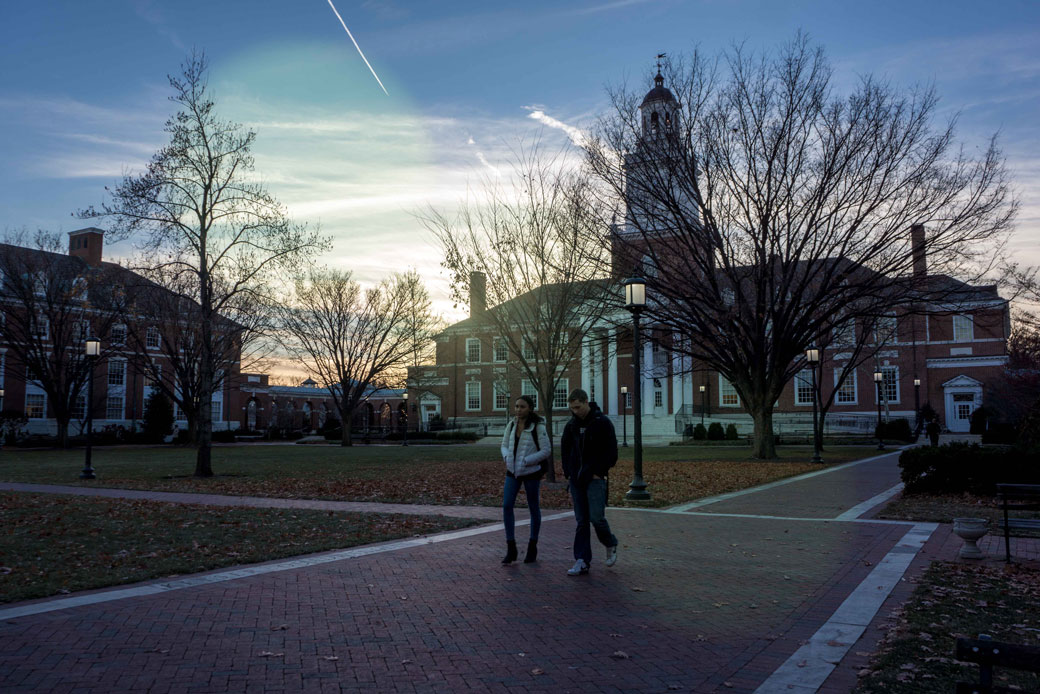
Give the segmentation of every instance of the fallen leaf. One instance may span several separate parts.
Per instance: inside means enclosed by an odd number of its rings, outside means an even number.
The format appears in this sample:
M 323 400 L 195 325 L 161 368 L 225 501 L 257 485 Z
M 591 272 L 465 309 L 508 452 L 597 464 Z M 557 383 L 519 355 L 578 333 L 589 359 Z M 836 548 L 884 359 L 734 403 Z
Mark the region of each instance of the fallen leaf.
M 339 656 L 323 656 L 323 659 L 329 661 L 335 661 L 339 660 Z
M 618 659 L 629 659 L 629 655 L 624 651 L 618 650 L 613 653 L 611 657 Z
M 645 589 L 640 587 L 632 587 L 631 590 L 637 592 L 645 592 Z
M 539 668 L 535 668 L 531 670 L 531 674 L 534 675 L 540 675 L 545 674 L 543 670 Z
M 271 627 L 271 631 L 286 630 L 289 628 L 287 624 L 282 624 L 277 626 Z

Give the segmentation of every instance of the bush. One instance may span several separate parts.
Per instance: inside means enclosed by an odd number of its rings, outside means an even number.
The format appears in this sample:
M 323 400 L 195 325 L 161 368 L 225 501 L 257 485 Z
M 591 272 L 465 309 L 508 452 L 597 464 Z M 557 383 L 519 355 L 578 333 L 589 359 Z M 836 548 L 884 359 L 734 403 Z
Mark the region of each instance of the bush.
M 14 409 L 6 409 L 0 412 L 0 444 L 14 445 L 17 440 L 24 434 L 28 419 L 24 412 Z
M 160 391 L 156 390 L 151 393 L 145 404 L 142 437 L 146 443 L 161 443 L 172 429 L 174 421 L 174 412 L 171 403 Z
M 727 425 L 725 432 L 725 440 L 738 440 L 738 435 L 737 430 L 734 424 L 732 423 Z
M 1017 442 L 1019 437 L 1018 427 L 1011 423 L 1005 422 L 990 421 L 987 429 L 982 432 L 982 443 L 987 444 L 1013 444 Z
M 712 422 L 708 428 L 707 435 L 708 440 L 725 440 L 725 432 L 721 424 L 717 422 Z
M 439 431 L 434 438 L 437 440 L 454 441 L 476 441 L 482 437 L 475 432 L 457 431 Z
M 693 439 L 696 440 L 702 441 L 707 439 L 707 429 L 703 424 L 699 423 L 693 428 Z
M 980 495 L 994 495 L 996 483 L 1012 483 L 1033 484 L 1040 483 L 1040 469 L 1033 462 L 1037 453 L 1023 448 L 991 447 L 956 442 L 936 447 L 927 446 L 908 449 L 900 455 L 899 464 L 906 494 L 918 494 L 969 493 Z
M 322 433 L 325 439 L 330 441 L 335 440 L 342 440 L 343 436 L 343 429 L 337 426 L 331 427 L 325 427 Z M 338 422 L 335 423 L 338 425 Z
M 902 418 L 882 422 L 875 430 L 875 438 L 900 441 L 910 442 L 914 440 L 914 434 L 909 420 Z
M 217 443 L 235 443 L 237 431 L 229 429 L 225 429 L 212 432 L 212 442 Z
M 986 407 L 978 407 L 972 414 L 970 420 L 970 426 L 969 433 L 973 435 L 983 435 L 987 430 L 987 426 L 991 413 Z

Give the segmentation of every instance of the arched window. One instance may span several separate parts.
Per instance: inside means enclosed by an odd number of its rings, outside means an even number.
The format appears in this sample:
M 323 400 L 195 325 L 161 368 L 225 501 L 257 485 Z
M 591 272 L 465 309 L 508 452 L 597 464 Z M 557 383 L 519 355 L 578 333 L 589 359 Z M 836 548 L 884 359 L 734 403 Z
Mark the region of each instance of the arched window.
M 659 122 L 659 114 L 654 110 L 651 114 L 651 127 L 654 131 L 658 128 Z
M 250 430 L 255 430 L 257 422 L 257 404 L 255 399 L 250 399 L 247 405 L 247 428 Z

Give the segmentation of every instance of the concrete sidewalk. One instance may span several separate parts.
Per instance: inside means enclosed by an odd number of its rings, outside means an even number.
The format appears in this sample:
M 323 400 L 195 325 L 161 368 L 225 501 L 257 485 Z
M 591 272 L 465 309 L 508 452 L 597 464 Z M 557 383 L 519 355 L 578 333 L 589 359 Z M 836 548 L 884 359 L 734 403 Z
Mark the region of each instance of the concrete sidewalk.
M 857 639 L 870 639 L 880 605 L 903 589 L 903 572 L 933 550 L 935 525 L 877 521 L 860 517 L 870 502 L 893 492 L 899 481 L 893 453 L 865 462 L 854 463 L 686 508 L 663 510 L 610 509 L 607 516 L 622 543 L 619 564 L 607 570 L 596 555 L 589 576 L 568 578 L 574 524 L 569 513 L 546 514 L 537 564 L 499 565 L 504 543 L 500 524 L 192 577 L 0 608 L 0 689 L 7 691 L 293 692 L 297 691 L 456 692 L 767 692 L 850 691 L 846 677 Z

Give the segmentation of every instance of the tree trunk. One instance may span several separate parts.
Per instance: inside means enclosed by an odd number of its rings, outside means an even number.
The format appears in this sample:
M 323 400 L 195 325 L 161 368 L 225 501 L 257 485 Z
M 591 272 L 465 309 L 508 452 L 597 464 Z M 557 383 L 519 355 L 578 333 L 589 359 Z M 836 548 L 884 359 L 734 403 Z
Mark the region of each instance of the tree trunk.
M 212 429 L 212 393 L 204 391 L 198 419 L 198 451 L 194 477 L 213 477 L 213 472 L 211 462 Z
M 68 430 L 70 421 L 70 417 L 66 416 L 61 416 L 56 414 L 55 419 L 58 445 L 61 449 L 65 449 L 69 447 L 69 437 Z
M 341 446 L 346 447 L 352 446 L 352 415 L 341 412 L 342 432 L 342 437 Z
M 555 458 L 553 446 L 554 436 L 553 438 L 552 413 L 552 408 L 547 408 L 543 423 L 550 442 L 550 455 L 547 464 L 547 481 L 554 484 L 557 480 L 556 477 Z
M 754 421 L 754 428 L 752 449 L 752 457 L 762 459 L 773 459 L 777 458 L 773 428 L 772 408 L 767 406 L 762 408 L 757 408 L 752 414 Z

